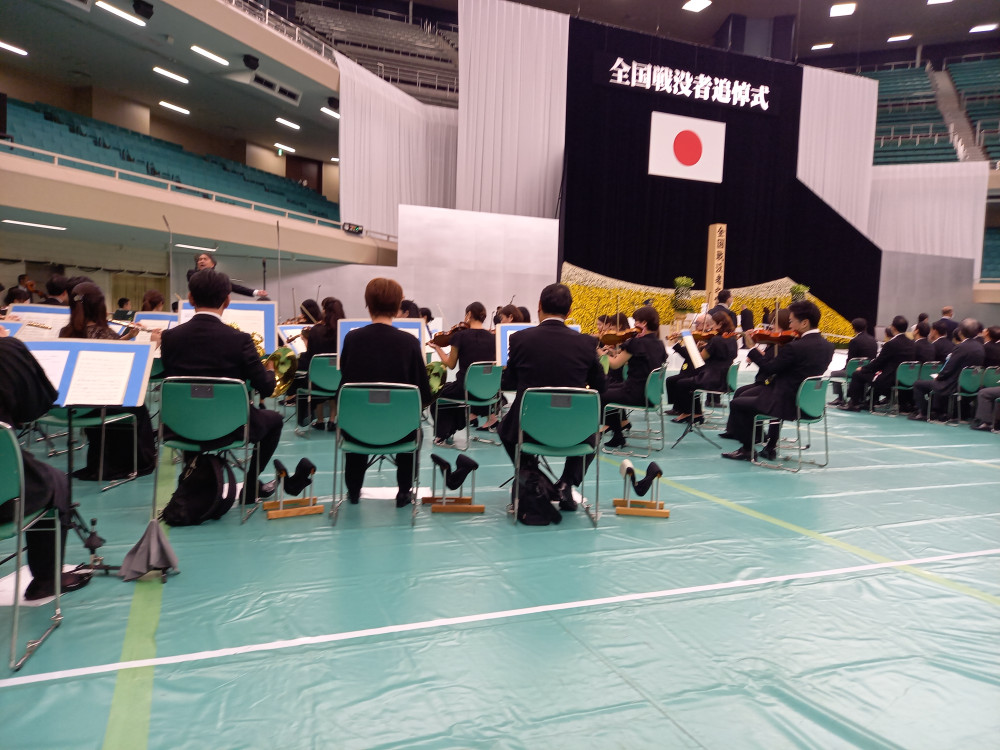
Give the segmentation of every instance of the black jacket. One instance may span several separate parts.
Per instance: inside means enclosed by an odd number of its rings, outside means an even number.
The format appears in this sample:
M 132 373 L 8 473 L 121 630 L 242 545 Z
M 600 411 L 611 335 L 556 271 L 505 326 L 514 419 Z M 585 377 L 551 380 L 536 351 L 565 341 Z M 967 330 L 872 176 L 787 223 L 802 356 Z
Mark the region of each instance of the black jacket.
M 765 360 L 764 355 L 756 349 L 749 350 L 748 357 L 759 367 L 761 372 L 768 380 L 755 394 L 758 412 L 786 420 L 797 419 L 796 400 L 799 387 L 806 378 L 821 375 L 825 372 L 833 356 L 834 345 L 817 333 L 809 333 L 782 346 L 772 360 Z

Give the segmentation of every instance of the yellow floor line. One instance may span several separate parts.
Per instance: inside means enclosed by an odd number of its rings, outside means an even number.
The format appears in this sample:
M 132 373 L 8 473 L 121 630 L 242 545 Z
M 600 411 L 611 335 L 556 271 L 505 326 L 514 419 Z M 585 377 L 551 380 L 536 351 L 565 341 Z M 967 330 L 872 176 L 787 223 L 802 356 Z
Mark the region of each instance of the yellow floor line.
M 673 488 L 751 517 L 838 548 L 871 561 L 880 563 L 889 562 L 891 559 L 871 551 L 753 509 L 672 480 L 661 477 L 660 482 Z M 1000 596 L 993 595 L 912 566 L 903 566 L 896 569 L 921 577 L 955 591 L 981 600 L 1000 607 Z M 601 460 L 617 466 L 619 462 L 601 455 Z

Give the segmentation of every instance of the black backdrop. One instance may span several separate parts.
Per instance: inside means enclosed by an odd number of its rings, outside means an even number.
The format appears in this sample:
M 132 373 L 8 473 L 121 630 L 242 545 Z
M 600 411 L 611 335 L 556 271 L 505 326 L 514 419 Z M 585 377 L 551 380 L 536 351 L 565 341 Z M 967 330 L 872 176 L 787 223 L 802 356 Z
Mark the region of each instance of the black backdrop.
M 796 179 L 802 74 L 799 66 L 666 40 L 576 19 L 570 20 L 566 139 L 561 217 L 561 255 L 564 260 L 589 270 L 633 283 L 672 288 L 675 275 L 691 276 L 704 289 L 708 226 L 713 223 L 728 224 L 725 285 L 736 288 L 790 276 L 847 317 L 876 318 L 881 251 Z M 653 110 L 727 123 L 723 183 L 716 184 L 648 175 L 649 127 Z M 770 86 L 768 112 L 686 99 L 649 90 L 611 85 L 609 68 L 615 57 Z

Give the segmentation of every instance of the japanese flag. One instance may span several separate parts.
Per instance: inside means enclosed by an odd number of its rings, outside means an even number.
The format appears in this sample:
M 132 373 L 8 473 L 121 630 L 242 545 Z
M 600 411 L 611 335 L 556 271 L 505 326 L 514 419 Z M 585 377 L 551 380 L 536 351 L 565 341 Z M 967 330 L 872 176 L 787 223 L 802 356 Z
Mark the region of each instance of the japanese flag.
M 648 174 L 690 180 L 718 183 L 722 183 L 725 146 L 725 123 L 663 113 L 653 111 L 651 120 Z

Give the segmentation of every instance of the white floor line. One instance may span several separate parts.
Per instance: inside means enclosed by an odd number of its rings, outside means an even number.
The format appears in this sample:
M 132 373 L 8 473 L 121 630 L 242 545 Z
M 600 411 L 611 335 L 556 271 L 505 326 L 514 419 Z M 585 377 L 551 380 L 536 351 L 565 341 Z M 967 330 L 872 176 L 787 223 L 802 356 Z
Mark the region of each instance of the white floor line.
M 273 651 L 304 646 L 354 640 L 370 637 L 416 631 L 575 609 L 583 609 L 627 602 L 667 598 L 681 595 L 750 587 L 759 585 L 817 578 L 969 558 L 1000 555 L 1000 548 L 889 562 L 877 563 L 802 573 L 766 577 L 648 592 L 630 594 L 469 615 L 314 636 L 147 659 L 113 663 L 4 679 L 0 680 L 0 689 L 30 684 L 103 674 L 122 670 L 154 667 L 208 660 L 259 652 Z

